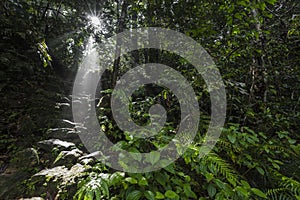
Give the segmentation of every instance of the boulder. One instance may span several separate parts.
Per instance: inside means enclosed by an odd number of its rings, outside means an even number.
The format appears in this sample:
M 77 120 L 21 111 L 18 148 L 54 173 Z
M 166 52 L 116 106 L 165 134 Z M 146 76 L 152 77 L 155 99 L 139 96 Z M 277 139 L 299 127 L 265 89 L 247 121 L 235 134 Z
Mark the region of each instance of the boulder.
M 45 169 L 37 173 L 33 176 L 32 177 L 30 181 L 35 184 L 36 188 L 35 192 L 34 190 L 34 195 L 38 195 L 39 196 L 45 194 L 45 192 L 57 197 L 61 196 L 61 195 L 65 196 L 67 195 L 71 200 L 77 189 L 77 179 L 85 175 L 85 171 L 87 171 L 90 167 L 85 166 L 78 163 L 74 165 L 69 169 L 64 166 L 57 166 L 53 168 L 49 169 Z
M 61 151 L 55 160 L 53 164 L 54 164 L 54 166 L 64 165 L 69 168 L 70 167 L 77 162 L 77 161 L 83 154 L 84 153 L 80 150 L 76 148 L 69 151 Z
M 61 151 L 70 149 L 75 148 L 75 144 L 70 142 L 59 140 L 61 139 L 47 139 L 49 140 L 44 140 L 37 143 L 37 146 L 46 152 L 52 152 L 54 148 L 55 148 Z
M 79 160 L 80 163 L 86 165 L 90 164 L 88 165 L 90 165 L 94 163 L 96 159 L 97 158 L 95 157 L 100 155 L 100 152 L 98 151 L 91 153 L 80 157 Z
M 77 144 L 81 144 L 81 141 L 76 130 L 73 128 L 57 128 L 53 129 L 49 129 L 47 132 L 50 138 L 56 138 L 65 141 L 71 142 Z

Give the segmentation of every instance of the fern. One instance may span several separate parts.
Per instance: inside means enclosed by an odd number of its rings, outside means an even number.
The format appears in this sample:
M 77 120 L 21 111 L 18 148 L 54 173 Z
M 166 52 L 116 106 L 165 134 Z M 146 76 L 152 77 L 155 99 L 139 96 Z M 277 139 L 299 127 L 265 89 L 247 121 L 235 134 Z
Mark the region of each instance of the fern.
M 217 145 L 218 146 L 219 146 L 223 149 L 225 148 L 229 150 L 232 150 L 233 152 L 240 153 L 242 151 L 241 148 L 240 148 L 235 145 L 234 145 L 231 143 L 223 139 L 219 139 Z
M 235 186 L 239 178 L 236 172 L 229 163 L 228 163 L 217 155 L 216 153 L 211 152 L 203 158 L 203 160 L 207 166 L 211 166 L 212 168 L 217 170 L 217 172 L 218 172 L 228 180 L 228 182 Z
M 273 145 L 267 144 L 266 144 L 262 146 L 262 149 L 264 149 L 264 151 L 269 152 L 275 152 L 280 153 L 286 157 L 288 157 L 292 155 L 297 157 L 298 155 L 290 149 L 286 148 L 287 147 L 271 144 Z
M 95 200 L 93 199 L 100 200 L 105 198 L 109 198 L 109 182 L 106 178 L 109 176 L 105 174 L 100 174 L 92 173 L 87 179 L 83 180 L 78 184 L 79 188 L 79 189 L 76 193 L 73 199 L 76 200 L 87 200 L 85 199 L 91 200 Z
M 277 178 L 279 182 L 279 188 L 271 189 L 268 190 L 267 195 L 272 199 L 293 199 L 298 198 L 296 197 L 300 195 L 300 182 L 284 175 L 279 172 L 275 170 L 271 170 L 273 173 Z
M 291 178 L 287 177 L 282 177 L 282 183 L 281 183 L 283 187 L 290 189 L 290 191 L 296 195 L 300 195 L 300 183 L 297 181 Z
M 270 189 L 267 191 L 267 195 L 269 199 L 276 200 L 290 199 L 294 199 L 293 195 L 291 194 L 287 188 L 276 188 L 274 189 Z

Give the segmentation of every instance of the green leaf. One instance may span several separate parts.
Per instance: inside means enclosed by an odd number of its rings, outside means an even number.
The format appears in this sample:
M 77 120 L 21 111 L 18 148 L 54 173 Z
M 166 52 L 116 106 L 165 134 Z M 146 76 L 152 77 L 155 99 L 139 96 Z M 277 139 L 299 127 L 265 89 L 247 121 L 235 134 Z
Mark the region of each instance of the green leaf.
M 209 184 L 207 190 L 210 197 L 214 197 L 216 193 L 216 189 L 213 184 Z
M 265 13 L 265 16 L 271 19 L 272 17 L 273 19 L 273 14 L 271 13 Z
M 273 167 L 279 170 L 280 168 L 280 166 L 274 162 L 272 162 Z
M 248 196 L 248 192 L 245 188 L 238 186 L 237 185 L 236 190 L 242 194 L 242 195 L 247 196 Z
M 236 140 L 236 136 L 234 135 L 227 135 L 227 137 L 232 144 L 234 144 Z
M 144 177 L 143 177 L 139 180 L 138 185 L 143 186 L 147 186 L 148 184 L 147 179 Z
M 174 169 L 174 165 L 172 164 L 169 165 L 164 168 L 164 169 L 169 172 L 173 174 L 175 174 L 176 173 Z
M 233 16 L 236 18 L 242 20 L 242 15 L 239 13 L 237 13 Z
M 140 161 L 142 160 L 142 156 L 140 152 L 130 152 L 130 156 L 135 160 Z
M 248 182 L 247 182 L 243 180 L 241 180 L 241 184 L 245 187 L 243 188 L 250 189 L 251 187 Z
M 135 190 L 131 192 L 127 195 L 126 200 L 139 200 L 142 196 L 142 192 L 137 190 Z
M 101 181 L 101 186 L 103 193 L 105 196 L 109 196 L 109 192 L 108 183 L 107 185 L 106 181 Z
M 247 3 L 244 1 L 237 1 L 237 3 L 238 5 L 247 6 Z
M 53 163 L 55 164 L 57 162 L 63 157 L 64 153 L 62 152 L 60 152 L 59 155 L 58 155 Z
M 156 173 L 155 176 L 155 180 L 160 184 L 164 186 L 166 185 L 167 181 L 169 181 L 169 176 L 165 173 Z
M 191 190 L 191 186 L 188 184 L 184 184 L 183 186 L 184 192 L 187 196 L 192 198 L 195 199 L 197 198 L 196 194 Z
M 148 161 L 153 165 L 158 162 L 158 161 L 160 158 L 160 153 L 156 151 L 153 151 L 148 154 L 146 154 L 146 160 Z
M 163 97 L 166 101 L 167 97 L 167 91 L 165 89 L 163 92 Z
M 297 141 L 293 139 L 290 139 L 287 141 L 291 144 L 295 144 Z
M 123 179 L 125 175 L 125 173 L 123 172 L 115 172 L 115 173 L 111 175 L 109 179 L 110 179 L 110 184 L 113 185 L 114 185 L 121 182 Z
M 94 192 L 92 191 L 88 191 L 84 197 L 84 200 L 92 200 L 94 197 Z
M 155 198 L 158 199 L 165 199 L 165 197 L 162 193 L 158 192 L 156 192 L 156 194 Z
M 149 200 L 155 200 L 155 196 L 153 192 L 148 190 L 144 192 L 144 196 Z
M 96 189 L 95 192 L 95 196 L 96 200 L 101 200 L 101 192 L 100 191 Z
M 214 179 L 214 183 L 221 189 L 224 189 L 225 187 L 225 182 L 224 184 L 221 180 L 217 179 Z
M 263 192 L 260 190 L 256 188 L 251 188 L 251 191 L 258 196 L 266 199 L 267 197 L 267 195 Z
M 210 182 L 214 177 L 212 173 L 206 173 L 205 175 L 207 182 Z
M 125 178 L 125 182 L 126 181 L 132 184 L 136 184 L 139 182 L 134 178 L 130 177 L 126 177 L 128 178 Z
M 272 5 L 273 5 L 278 1 L 276 0 L 266 0 L 266 2 Z
M 257 171 L 262 175 L 266 174 L 265 173 L 264 170 L 260 167 L 256 167 Z
M 175 192 L 171 190 L 167 190 L 165 193 L 165 195 L 168 199 L 169 198 L 173 199 L 179 197 Z

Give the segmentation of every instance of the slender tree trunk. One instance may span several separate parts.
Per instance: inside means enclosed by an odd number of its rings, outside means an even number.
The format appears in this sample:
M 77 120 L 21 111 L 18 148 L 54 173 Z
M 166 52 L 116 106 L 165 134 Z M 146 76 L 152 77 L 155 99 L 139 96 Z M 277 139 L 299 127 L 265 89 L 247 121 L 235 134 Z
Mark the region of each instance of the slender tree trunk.
M 258 112 L 258 107 L 254 107 L 257 103 L 257 102 L 256 98 L 260 98 L 262 100 L 266 103 L 267 101 L 267 83 L 266 76 L 265 76 L 267 72 L 265 63 L 264 54 L 264 38 L 262 30 L 262 25 L 260 21 L 259 22 L 258 10 L 256 9 L 252 9 L 252 15 L 256 22 L 255 27 L 256 30 L 258 34 L 258 38 L 253 40 L 255 46 L 259 51 L 255 51 L 253 52 L 252 61 L 252 65 L 250 65 L 250 71 L 249 71 L 251 78 L 251 86 L 250 86 L 248 102 L 252 107 L 254 111 L 254 112 Z M 243 124 L 245 124 L 247 120 L 247 115 L 245 115 L 243 120 Z
M 138 66 L 140 62 L 139 57 L 139 52 L 137 51 L 133 51 L 135 52 L 132 52 L 133 63 L 133 67 L 137 66 L 137 64 Z M 131 27 L 135 29 L 136 28 L 137 28 L 138 21 L 137 12 L 138 11 L 133 11 L 132 16 L 133 26 Z M 138 42 L 137 38 L 133 35 L 131 39 L 133 43 L 134 46 L 138 46 Z
M 116 44 L 115 55 L 115 59 L 113 64 L 113 68 L 111 84 L 111 88 L 114 88 L 116 84 L 117 79 L 120 66 L 120 54 L 121 50 L 120 43 L 119 39 L 117 39 Z M 121 9 L 121 13 L 118 17 L 117 28 L 117 33 L 119 33 L 123 31 L 126 27 L 125 26 L 125 16 L 126 18 L 128 4 L 126 0 L 123 0 L 123 2 L 119 1 L 118 0 L 117 11 L 119 14 L 119 10 L 121 3 L 122 3 Z
M 267 71 L 265 63 L 264 54 L 264 39 L 262 30 L 261 23 L 258 18 L 258 14 L 256 9 L 253 9 L 252 12 L 253 16 L 256 21 L 256 23 L 255 28 L 259 35 L 258 39 L 253 42 L 257 44 L 258 44 L 259 50 L 262 50 L 256 56 L 254 53 L 252 60 L 253 61 L 251 67 L 250 66 L 250 71 L 252 82 L 250 89 L 249 98 L 249 103 L 253 102 L 255 97 L 257 96 L 261 97 L 266 104 L 267 100 L 267 81 L 266 77 Z

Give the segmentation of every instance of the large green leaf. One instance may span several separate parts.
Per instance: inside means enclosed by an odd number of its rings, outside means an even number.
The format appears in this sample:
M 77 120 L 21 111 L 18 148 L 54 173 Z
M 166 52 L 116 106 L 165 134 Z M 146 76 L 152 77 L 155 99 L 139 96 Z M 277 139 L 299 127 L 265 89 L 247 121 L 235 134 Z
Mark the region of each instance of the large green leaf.
M 214 197 L 216 193 L 216 189 L 214 185 L 213 184 L 209 184 L 207 188 L 208 193 L 210 197 Z
M 131 192 L 127 195 L 126 200 L 138 200 L 142 197 L 143 193 L 142 192 L 138 190 L 135 190 Z
M 174 199 L 179 197 L 175 192 L 171 190 L 167 190 L 165 193 L 165 196 L 168 198 Z
M 152 165 L 153 165 L 159 161 L 160 157 L 160 153 L 156 151 L 152 151 L 148 154 L 146 154 L 146 161 L 150 162 Z
M 155 195 L 152 191 L 148 190 L 144 192 L 144 196 L 149 200 L 155 200 Z

